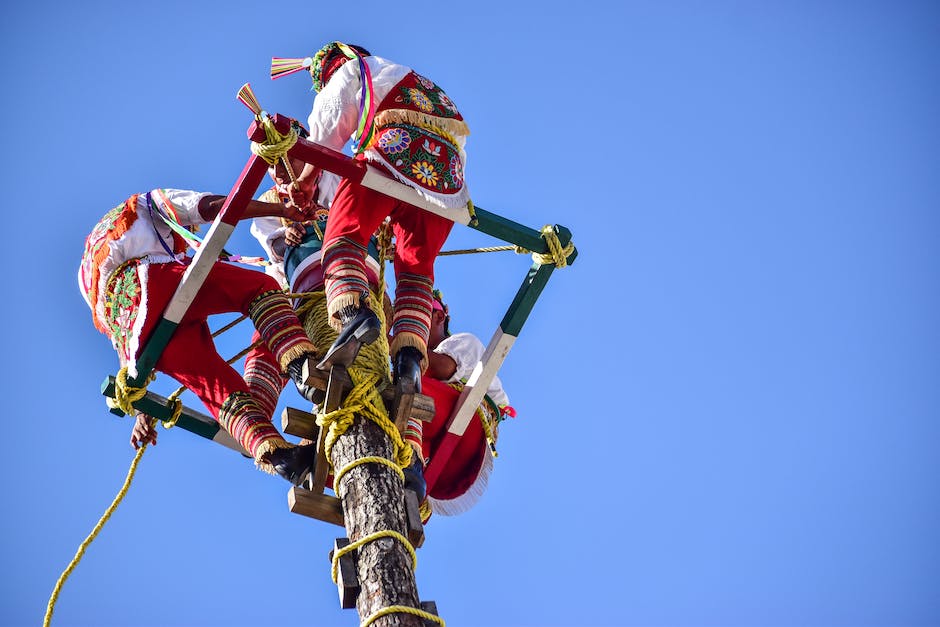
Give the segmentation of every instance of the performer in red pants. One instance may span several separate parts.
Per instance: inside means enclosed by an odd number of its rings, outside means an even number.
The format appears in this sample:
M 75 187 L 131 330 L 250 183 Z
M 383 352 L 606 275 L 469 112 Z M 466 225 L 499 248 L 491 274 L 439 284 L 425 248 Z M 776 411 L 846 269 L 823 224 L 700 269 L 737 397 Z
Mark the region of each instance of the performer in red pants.
M 242 377 L 216 353 L 206 319 L 213 314 L 239 312 L 249 316 L 281 371 L 287 373 L 298 385 L 302 384 L 300 370 L 305 359 L 317 354 L 276 281 L 262 273 L 217 261 L 154 367 L 169 375 L 194 392 L 218 421 L 252 455 L 261 470 L 278 474 L 298 485 L 310 471 L 316 458 L 315 445 L 297 447 L 285 440 L 253 398 Z M 136 376 L 136 358 L 179 285 L 189 261 L 185 257 L 187 228 L 214 220 L 226 197 L 184 190 L 160 189 L 134 195 L 107 213 L 87 238 L 79 274 L 79 286 L 92 312 L 96 327 L 109 337 L 129 375 Z M 303 219 L 306 215 L 284 205 L 251 201 L 242 218 L 272 215 Z M 134 438 L 141 435 L 136 427 Z
M 309 119 L 310 140 L 340 151 L 355 134 L 357 158 L 364 159 L 401 182 L 412 187 L 427 200 L 446 208 L 465 207 L 470 201 L 464 178 L 465 140 L 470 131 L 456 107 L 440 87 L 408 67 L 372 55 L 361 47 L 334 42 L 323 47 L 311 60 L 310 70 L 317 93 Z M 427 345 L 431 312 L 434 261 L 452 227 L 451 221 L 343 179 L 336 190 L 325 235 L 323 260 L 328 310 L 340 334 L 319 365 L 325 369 L 333 363 L 351 363 L 361 344 L 375 341 L 380 326 L 367 301 L 367 281 L 364 262 L 369 239 L 383 220 L 389 216 L 396 239 L 394 266 L 396 281 L 391 347 L 397 392 L 420 391 L 420 375 L 427 367 Z M 308 164 L 298 178 L 300 188 L 291 197 L 303 207 L 314 195 L 319 169 Z

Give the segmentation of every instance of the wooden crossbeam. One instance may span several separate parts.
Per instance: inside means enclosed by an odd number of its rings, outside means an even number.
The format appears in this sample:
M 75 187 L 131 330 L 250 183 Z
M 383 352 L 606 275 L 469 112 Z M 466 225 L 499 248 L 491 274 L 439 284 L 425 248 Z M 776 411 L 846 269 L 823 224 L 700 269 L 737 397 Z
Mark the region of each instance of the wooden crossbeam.
M 210 416 L 184 406 L 175 426 L 215 442 L 240 453 L 246 457 L 250 457 L 247 451 L 226 431 Z M 165 422 L 171 419 L 172 413 L 168 399 L 152 392 L 147 392 L 143 398 L 133 403 L 134 407 L 144 413 Z M 115 389 L 115 380 L 114 376 L 107 376 L 102 385 L 101 390 L 103 395 L 114 399 Z
M 288 491 L 288 505 L 291 512 L 313 518 L 343 527 L 345 526 L 341 501 L 337 497 L 315 492 L 311 490 L 295 486 Z
M 337 567 L 337 584 L 341 608 L 346 609 L 355 608 L 357 598 L 360 592 L 360 585 L 356 565 L 357 551 L 353 550 L 339 557 Z M 335 538 L 333 550 L 330 554 L 330 560 L 332 564 L 335 553 L 350 545 L 349 538 Z

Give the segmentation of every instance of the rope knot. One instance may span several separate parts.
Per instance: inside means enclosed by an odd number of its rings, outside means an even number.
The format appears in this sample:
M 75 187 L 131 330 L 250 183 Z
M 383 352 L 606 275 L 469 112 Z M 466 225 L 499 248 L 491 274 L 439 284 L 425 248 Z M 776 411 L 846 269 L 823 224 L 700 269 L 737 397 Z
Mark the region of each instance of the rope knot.
M 261 124 L 266 136 L 264 143 L 251 142 L 251 149 L 252 152 L 263 159 L 270 165 L 275 165 L 280 159 L 284 158 L 296 142 L 298 137 L 298 132 L 291 127 L 287 134 L 282 134 L 275 128 L 273 118 L 266 117 L 261 120 Z
M 127 366 L 123 366 L 119 371 L 115 379 L 115 388 L 114 405 L 122 410 L 125 414 L 133 416 L 136 412 L 133 403 L 141 399 L 146 395 L 147 389 L 147 384 L 154 380 L 155 375 L 152 371 L 142 387 L 135 387 L 128 384 L 128 371 Z
M 545 240 L 550 252 L 548 254 L 532 253 L 533 260 L 537 263 L 542 264 L 552 263 L 559 269 L 567 266 L 567 257 L 571 255 L 574 251 L 574 246 L 570 241 L 567 246 L 562 247 L 557 234 L 552 225 L 546 225 L 541 230 L 541 236 Z

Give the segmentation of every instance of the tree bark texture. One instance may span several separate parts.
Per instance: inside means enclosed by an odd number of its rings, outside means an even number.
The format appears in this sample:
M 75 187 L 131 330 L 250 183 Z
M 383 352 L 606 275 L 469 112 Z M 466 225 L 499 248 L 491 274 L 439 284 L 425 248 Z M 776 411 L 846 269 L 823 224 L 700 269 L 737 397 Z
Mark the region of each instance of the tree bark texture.
M 337 494 L 341 496 L 348 538 L 353 542 L 378 531 L 391 530 L 407 537 L 402 482 L 393 469 L 380 464 L 366 463 L 353 468 L 343 476 Z M 356 602 L 361 621 L 388 606 L 399 605 L 421 608 L 410 554 L 397 538 L 384 537 L 368 543 L 358 549 L 357 570 L 361 591 Z M 394 459 L 390 438 L 371 420 L 357 416 L 349 429 L 337 439 L 332 449 L 332 464 L 337 471 L 358 458 L 369 456 L 379 456 Z M 423 627 L 423 619 L 410 614 L 394 613 L 379 618 L 372 624 L 378 627 Z

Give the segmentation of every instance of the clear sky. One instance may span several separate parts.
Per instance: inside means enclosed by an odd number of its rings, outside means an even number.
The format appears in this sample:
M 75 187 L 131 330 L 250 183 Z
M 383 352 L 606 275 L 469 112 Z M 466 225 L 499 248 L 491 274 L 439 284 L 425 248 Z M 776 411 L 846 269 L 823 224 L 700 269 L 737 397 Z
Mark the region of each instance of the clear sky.
M 460 106 L 472 129 L 468 177 L 476 204 L 534 228 L 556 223 L 570 227 L 580 252 L 577 263 L 553 276 L 500 374 L 520 417 L 503 425 L 496 469 L 483 500 L 464 516 L 431 518 L 416 573 L 421 598 L 435 601 L 447 625 L 811 626 L 940 625 L 940 455 L 938 248 L 940 192 L 940 9 L 932 2 L 773 1 L 362 3 L 126 2 L 33 0 L 5 6 L 0 29 L 6 242 L 3 397 L 8 455 L 0 532 L 0 625 L 38 625 L 57 578 L 119 489 L 132 458 L 129 420 L 108 415 L 98 385 L 119 366 L 106 338 L 95 330 L 74 279 L 85 236 L 102 214 L 131 194 L 163 186 L 227 193 L 247 160 L 249 115 L 234 94 L 248 80 L 266 109 L 306 118 L 313 97 L 305 75 L 269 80 L 270 56 L 306 56 L 333 38 L 353 42 L 434 78 Z M 159 445 L 145 454 L 131 491 L 63 588 L 53 625 L 357 625 L 355 610 L 340 610 L 326 555 L 341 529 L 287 512 L 285 481 L 262 474 L 241 456 L 181 430 L 161 431 Z M 527 257 L 501 253 L 440 259 L 437 282 L 452 305 L 453 327 L 490 338 L 530 263 Z M 459 226 L 445 248 L 500 244 Z M 246 255 L 261 251 L 242 224 L 228 247 Z M 248 344 L 248 327 L 218 343 L 226 357 Z M 151 389 L 166 394 L 176 386 L 164 376 Z M 303 406 L 290 388 L 280 402 Z

